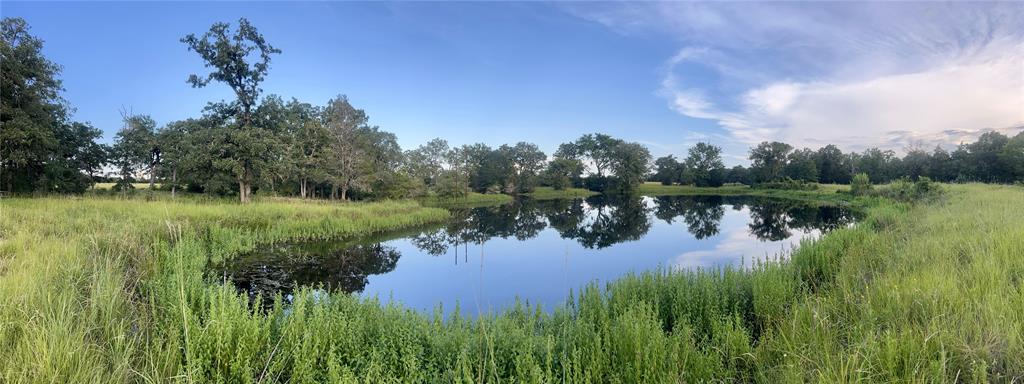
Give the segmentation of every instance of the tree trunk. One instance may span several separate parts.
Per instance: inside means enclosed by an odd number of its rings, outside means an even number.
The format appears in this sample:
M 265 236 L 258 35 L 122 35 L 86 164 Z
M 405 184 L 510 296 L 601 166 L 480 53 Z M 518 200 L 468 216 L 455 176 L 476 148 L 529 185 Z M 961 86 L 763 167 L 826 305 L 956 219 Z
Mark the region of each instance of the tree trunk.
M 172 199 L 174 199 L 176 195 L 176 183 L 177 179 L 176 178 L 177 172 L 176 168 L 172 170 L 172 176 L 171 195 Z
M 150 174 L 149 187 L 150 191 L 154 190 L 155 184 L 155 175 L 157 171 L 157 166 L 155 163 L 151 168 Z
M 342 200 L 346 200 L 347 195 L 347 191 L 349 188 L 347 184 L 343 186 L 342 186 L 340 190 L 340 199 Z
M 331 189 L 330 199 L 336 199 L 338 195 L 338 187 L 336 184 L 332 184 Z
M 250 201 L 251 187 L 251 179 L 252 171 L 250 166 L 247 161 L 244 165 L 242 176 L 238 179 L 239 187 L 240 199 L 242 203 L 247 203 Z
M 243 203 L 248 203 L 250 200 L 251 188 L 251 184 L 244 180 L 239 180 L 239 185 L 240 201 Z
M 307 195 L 307 179 L 303 177 L 300 181 L 300 195 L 302 199 L 306 199 Z

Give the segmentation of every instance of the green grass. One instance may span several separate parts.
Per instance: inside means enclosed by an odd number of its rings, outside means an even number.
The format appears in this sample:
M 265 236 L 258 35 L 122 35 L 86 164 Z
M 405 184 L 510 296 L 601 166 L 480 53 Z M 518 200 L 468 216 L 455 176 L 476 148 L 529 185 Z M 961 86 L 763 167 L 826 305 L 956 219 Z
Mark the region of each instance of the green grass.
M 699 187 L 688 185 L 662 185 L 658 183 L 648 182 L 640 185 L 638 193 L 647 196 L 676 196 L 699 195 L 742 195 L 792 199 L 814 202 L 835 203 L 844 203 L 849 200 L 849 196 L 845 196 L 837 192 L 848 192 L 850 187 L 845 185 L 825 184 L 819 185 L 817 189 L 809 191 L 793 190 L 756 189 L 746 185 L 727 185 L 719 187 Z
M 164 343 L 186 329 L 161 327 L 164 317 L 181 313 L 174 300 L 194 311 L 189 303 L 199 303 L 209 285 L 202 280 L 202 272 L 207 262 L 244 252 L 262 244 L 293 240 L 351 237 L 443 220 L 449 215 L 443 209 L 423 208 L 413 202 L 393 202 L 362 204 L 320 204 L 264 203 L 245 205 L 216 202 L 200 204 L 184 199 L 175 202 L 91 197 L 83 198 L 0 199 L 0 299 L 0 382 L 100 382 L 137 381 L 143 378 L 168 379 L 181 370 L 176 359 L 182 350 L 164 348 Z M 175 286 L 180 294 L 162 290 L 169 279 L 188 277 Z
M 500 205 L 509 203 L 513 201 L 513 196 L 502 194 L 485 194 L 472 192 L 464 197 L 450 197 L 430 196 L 417 199 L 421 204 L 425 206 L 447 208 L 465 208 L 489 206 Z
M 556 190 L 550 187 L 537 187 L 533 192 L 524 194 L 526 196 L 535 199 L 543 200 L 562 199 L 583 198 L 600 194 L 600 193 L 581 188 L 568 188 L 561 190 Z
M 262 243 L 297 238 L 348 236 L 445 217 L 443 212 L 404 202 L 365 204 L 303 204 L 266 202 L 244 206 L 221 203 L 151 202 L 104 199 L 17 199 L 0 201 L 0 357 L 0 382 L 605 382 L 622 383 L 703 382 L 1020 382 L 1024 376 L 1024 245 L 1024 195 L 1020 188 L 971 184 L 950 186 L 944 198 L 914 205 L 880 198 L 857 198 L 867 217 L 859 224 L 802 244 L 788 259 L 738 268 L 684 271 L 652 271 L 577 290 L 569 304 L 551 315 L 524 305 L 475 320 L 424 315 L 396 306 L 346 295 L 321 296 L 302 290 L 289 308 L 278 303 L 268 314 L 255 309 L 230 286 L 203 279 L 202 270 L 211 258 L 226 258 Z

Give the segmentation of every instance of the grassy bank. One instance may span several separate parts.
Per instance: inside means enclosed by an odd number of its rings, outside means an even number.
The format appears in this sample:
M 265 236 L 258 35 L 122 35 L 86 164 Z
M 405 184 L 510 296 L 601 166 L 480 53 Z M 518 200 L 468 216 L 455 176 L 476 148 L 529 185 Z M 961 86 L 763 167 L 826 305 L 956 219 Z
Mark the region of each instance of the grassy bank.
M 161 328 L 161 320 L 173 313 L 181 314 L 181 308 L 169 306 L 173 300 L 182 300 L 190 310 L 202 311 L 187 304 L 200 302 L 208 286 L 201 274 L 208 261 L 231 256 L 263 244 L 292 240 L 351 237 L 443 220 L 448 216 L 444 210 L 422 207 L 412 201 L 362 204 L 263 203 L 244 205 L 220 202 L 197 203 L 185 199 L 174 202 L 90 197 L 86 198 L 3 199 L 0 203 L 0 352 L 0 382 L 133 382 L 143 378 L 168 379 L 183 371 L 172 357 L 184 354 L 182 349 L 162 349 L 166 340 L 198 335 L 181 328 Z M 190 279 L 177 281 L 178 294 L 160 290 L 168 277 Z
M 117 382 L 129 381 L 300 382 L 691 382 L 1010 381 L 1024 377 L 1024 242 L 1024 191 L 1014 187 L 953 185 L 944 200 L 913 205 L 875 198 L 856 201 L 866 207 L 866 219 L 856 227 L 838 230 L 798 248 L 788 261 L 705 271 L 655 271 L 579 290 L 567 306 L 550 315 L 524 306 L 475 320 L 426 316 L 395 306 L 343 295 L 323 296 L 301 291 L 287 311 L 280 303 L 267 314 L 250 308 L 248 297 L 202 276 L 206 263 L 269 242 L 298 237 L 341 236 L 444 217 L 444 212 L 401 202 L 357 205 L 262 203 L 249 206 L 158 202 L 148 203 L 93 199 L 4 200 L 0 218 L 0 298 L 0 355 L 6 356 L 0 381 Z
M 816 190 L 791 190 L 759 189 L 744 185 L 727 185 L 720 187 L 699 187 L 687 185 L 662 185 L 658 183 L 648 182 L 640 185 L 638 193 L 647 196 L 681 196 L 704 195 L 736 195 L 757 196 L 792 199 L 814 202 L 824 202 L 837 203 L 849 201 L 849 197 L 836 192 L 843 191 L 849 191 L 849 185 L 820 184 Z
M 424 206 L 446 208 L 467 208 L 489 206 L 500 205 L 509 203 L 513 201 L 513 197 L 505 194 L 485 194 L 473 192 L 464 197 L 449 197 L 429 196 L 416 199 Z
M 600 193 L 581 188 L 568 188 L 561 190 L 556 190 L 550 187 L 538 187 L 532 192 L 523 195 L 535 199 L 543 200 L 583 198 L 601 194 Z

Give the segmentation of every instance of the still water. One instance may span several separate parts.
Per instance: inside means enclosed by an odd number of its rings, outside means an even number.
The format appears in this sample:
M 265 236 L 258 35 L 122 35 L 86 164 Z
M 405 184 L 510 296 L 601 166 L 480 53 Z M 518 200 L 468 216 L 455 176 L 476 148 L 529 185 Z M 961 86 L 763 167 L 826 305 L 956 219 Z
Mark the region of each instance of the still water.
M 431 312 L 440 303 L 449 314 L 458 302 L 461 312 L 468 315 L 491 312 L 513 304 L 517 298 L 549 310 L 564 302 L 569 292 L 594 281 L 607 282 L 632 272 L 664 268 L 690 268 L 750 265 L 753 261 L 784 256 L 802 240 L 853 223 L 855 213 L 842 207 L 809 205 L 788 200 L 743 197 L 699 196 L 647 197 L 594 197 L 586 199 L 537 201 L 522 199 L 504 206 L 455 210 L 449 223 L 351 241 L 275 245 L 237 258 L 213 270 L 250 295 L 282 293 L 287 298 L 296 286 L 320 286 L 325 290 L 346 292 L 400 302 L 407 307 Z

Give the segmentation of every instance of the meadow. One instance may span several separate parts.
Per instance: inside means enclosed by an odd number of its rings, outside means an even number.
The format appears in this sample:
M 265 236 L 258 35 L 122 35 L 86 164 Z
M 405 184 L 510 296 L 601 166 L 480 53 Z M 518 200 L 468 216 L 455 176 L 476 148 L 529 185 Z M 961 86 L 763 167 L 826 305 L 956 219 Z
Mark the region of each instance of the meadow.
M 606 284 L 581 287 L 553 314 L 525 305 L 473 319 L 422 314 L 385 301 L 301 291 L 287 305 L 280 296 L 266 312 L 230 285 L 204 275 L 206 265 L 273 242 L 359 236 L 447 219 L 447 211 L 409 201 L 337 204 L 268 199 L 245 205 L 216 201 L 97 197 L 75 198 L 4 199 L 0 208 L 0 382 L 404 382 L 826 382 L 1010 382 L 1024 380 L 1024 196 L 1021 187 L 970 184 L 946 186 L 943 197 L 909 203 L 881 197 L 854 197 L 827 186 L 815 191 L 739 191 L 739 187 L 663 192 L 777 195 L 850 204 L 865 210 L 863 222 L 802 244 L 789 258 L 737 268 L 650 271 Z

